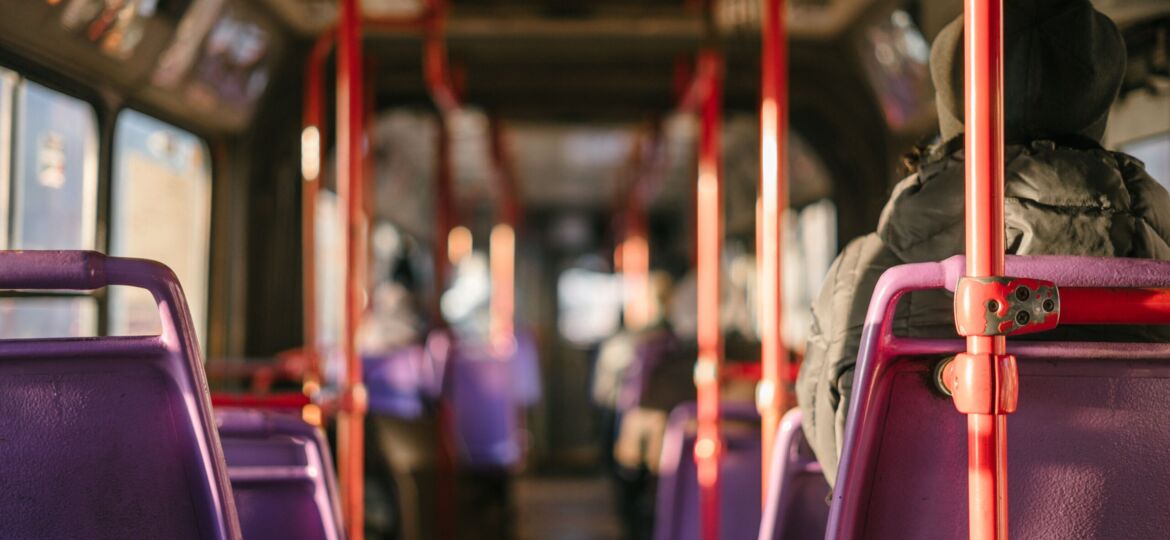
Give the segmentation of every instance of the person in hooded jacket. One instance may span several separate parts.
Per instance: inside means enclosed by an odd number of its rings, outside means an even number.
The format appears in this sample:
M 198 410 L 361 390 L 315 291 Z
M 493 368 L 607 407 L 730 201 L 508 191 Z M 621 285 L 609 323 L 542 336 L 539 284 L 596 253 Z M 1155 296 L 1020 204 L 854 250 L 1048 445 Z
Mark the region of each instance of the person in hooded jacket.
M 1005 2 L 1005 244 L 1007 253 L 1021 255 L 1068 255 L 1170 259 L 1170 197 L 1135 158 L 1100 147 L 1109 111 L 1118 94 L 1126 63 L 1125 45 L 1115 25 L 1086 0 L 1016 0 Z M 804 413 L 804 429 L 831 486 L 835 485 L 859 344 L 868 303 L 878 278 L 886 269 L 899 264 L 940 260 L 964 252 L 963 58 L 963 25 L 961 16 L 943 29 L 932 46 L 930 65 L 935 88 L 941 141 L 917 159 L 917 171 L 897 184 L 880 217 L 876 232 L 852 241 L 835 260 L 812 307 L 813 318 L 805 358 L 796 386 L 799 404 Z M 914 292 L 901 299 L 892 327 L 896 334 L 917 337 L 954 337 L 952 295 L 938 290 Z M 1079 339 L 1165 339 L 1153 329 L 1133 329 L 1131 336 L 1118 329 L 1077 330 Z M 1036 336 L 1045 339 L 1072 339 L 1059 331 Z

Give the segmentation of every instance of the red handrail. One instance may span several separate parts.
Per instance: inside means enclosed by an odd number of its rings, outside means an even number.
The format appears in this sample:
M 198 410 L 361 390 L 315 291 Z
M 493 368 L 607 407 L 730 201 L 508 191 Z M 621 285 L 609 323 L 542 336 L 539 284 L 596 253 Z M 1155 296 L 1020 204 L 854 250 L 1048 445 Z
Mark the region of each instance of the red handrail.
M 761 414 L 762 434 L 762 478 L 769 478 L 771 451 L 783 412 L 790 406 L 789 385 L 785 346 L 782 340 L 782 271 L 783 213 L 787 206 L 787 178 L 788 74 L 784 0 L 764 0 L 762 14 L 762 42 L 760 128 L 760 178 L 757 215 L 757 261 L 760 308 L 759 316 L 763 378 L 757 392 L 757 406 Z
M 651 177 L 655 172 L 657 153 L 660 143 L 660 132 L 657 121 L 652 121 L 646 131 L 635 136 L 631 146 L 628 171 L 621 173 L 615 195 L 614 209 L 621 217 L 618 222 L 620 236 L 615 251 L 615 270 L 621 273 L 623 284 L 623 314 L 626 328 L 639 329 L 650 323 L 652 319 L 649 276 L 650 268 L 650 249 L 648 233 L 647 207 L 651 189 Z
M 363 422 L 366 405 L 365 389 L 362 382 L 362 365 L 357 349 L 357 332 L 364 308 L 367 227 L 364 203 L 364 166 L 363 145 L 365 112 L 360 11 L 358 0 L 340 0 L 340 11 L 337 53 L 337 195 L 346 211 L 346 244 L 345 331 L 341 340 L 346 361 L 345 379 L 341 407 L 338 415 L 337 434 L 343 513 L 349 538 L 359 540 L 364 537 L 363 479 L 364 440 Z
M 696 75 L 704 79 L 691 88 L 700 88 L 700 131 L 698 155 L 696 276 L 697 280 L 697 324 L 699 355 L 695 370 L 698 426 L 696 436 L 695 451 L 700 489 L 700 521 L 701 539 L 716 540 L 719 536 L 719 460 L 722 454 L 720 431 L 720 371 L 723 353 L 723 341 L 720 320 L 720 265 L 723 238 L 721 148 L 720 135 L 721 125 L 723 58 L 719 52 L 708 50 L 700 53 Z
M 490 144 L 493 174 L 498 189 L 500 206 L 496 223 L 491 232 L 489 244 L 491 283 L 490 312 L 490 332 L 492 345 L 505 354 L 509 348 L 514 346 L 515 294 L 515 266 L 518 230 L 520 217 L 520 204 L 518 188 L 504 136 L 502 121 L 493 114 L 489 119 Z
M 424 76 L 428 92 L 438 111 L 436 139 L 436 224 L 433 255 L 434 267 L 434 293 L 431 316 L 434 328 L 445 328 L 446 324 L 441 311 L 441 297 L 446 288 L 450 273 L 450 261 L 448 255 L 448 237 L 455 224 L 456 211 L 453 179 L 449 117 L 459 110 L 460 103 L 451 78 L 444 38 L 448 5 L 446 0 L 428 0 L 424 42 Z M 440 540 L 455 538 L 458 514 L 455 508 L 456 492 L 456 450 L 452 437 L 453 415 L 447 399 L 440 399 L 437 414 L 436 437 L 438 446 L 436 504 L 437 535 Z
M 308 365 L 303 382 L 303 389 L 307 396 L 315 396 L 320 389 L 321 371 L 317 328 L 318 324 L 316 290 L 316 217 L 317 201 L 320 188 L 320 173 L 324 158 L 325 135 L 327 128 L 324 110 L 324 87 L 323 66 L 335 42 L 335 31 L 331 28 L 318 36 L 307 59 L 305 67 L 305 87 L 303 98 L 301 153 L 303 182 L 301 202 L 302 234 L 302 293 L 303 315 L 303 349 Z
M 440 109 L 448 113 L 459 106 L 449 73 L 442 36 L 447 10 L 446 0 L 430 0 L 422 14 L 412 18 L 365 18 L 355 0 L 339 0 L 339 28 L 326 30 L 318 37 L 306 63 L 302 150 L 302 165 L 313 164 L 303 168 L 302 229 L 305 348 L 309 364 L 304 383 L 306 393 L 313 396 L 320 387 L 320 357 L 316 341 L 315 216 L 326 125 L 323 109 L 324 65 L 333 46 L 337 42 L 337 117 L 338 179 L 336 188 L 340 206 L 346 217 L 345 241 L 347 263 L 343 346 L 347 366 L 342 398 L 337 403 L 339 480 L 342 487 L 343 513 L 351 538 L 361 539 L 363 532 L 362 494 L 363 436 L 362 424 L 367 400 L 356 349 L 356 333 L 364 303 L 366 243 L 368 225 L 364 200 L 365 164 L 361 142 L 365 134 L 364 118 L 369 102 L 363 101 L 361 34 L 363 21 L 376 30 L 425 30 L 424 67 L 428 88 Z M 436 302 L 448 275 L 446 264 L 446 232 L 453 222 L 449 144 L 445 121 L 440 121 L 438 137 L 438 221 L 440 225 L 436 235 Z M 441 538 L 451 538 L 450 524 L 441 508 Z M 440 429 L 440 444 L 446 448 L 451 445 L 442 443 L 447 429 Z M 451 493 L 440 493 L 440 499 L 451 499 Z M 447 415 L 440 410 L 441 424 Z M 442 326 L 441 314 L 436 324 Z
M 967 277 L 1003 276 L 1004 270 L 1003 53 L 1003 0 L 965 0 L 965 47 L 966 243 Z M 969 471 L 968 478 L 970 539 L 975 540 L 1007 539 L 1008 535 L 1006 411 L 997 404 L 987 411 L 968 411 Z M 980 395 L 1000 396 L 1000 386 L 1014 378 L 1014 364 L 1006 354 L 1006 339 L 1002 336 L 979 335 L 967 337 L 967 353 L 988 369 L 972 370 L 978 374 L 971 382 L 973 392 Z

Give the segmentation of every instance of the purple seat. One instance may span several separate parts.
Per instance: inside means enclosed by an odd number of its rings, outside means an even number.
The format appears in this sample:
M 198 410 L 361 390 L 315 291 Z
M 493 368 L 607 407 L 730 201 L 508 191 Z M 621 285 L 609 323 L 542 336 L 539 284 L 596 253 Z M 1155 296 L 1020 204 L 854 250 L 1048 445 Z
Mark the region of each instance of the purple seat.
M 824 538 L 829 511 L 828 498 L 830 491 L 820 466 L 804 438 L 802 426 L 802 415 L 800 409 L 792 409 L 782 418 L 770 460 L 766 497 L 758 540 L 820 540 Z
M 513 366 L 511 360 L 496 358 L 486 350 L 478 350 L 461 343 L 454 350 L 447 367 L 449 371 L 449 393 L 453 413 L 456 444 L 461 456 L 467 465 L 473 468 L 507 468 L 519 463 L 521 452 L 517 422 L 518 411 L 513 391 Z
M 617 410 L 624 413 L 629 411 L 641 404 L 650 381 L 651 375 L 677 345 L 678 340 L 672 333 L 664 331 L 658 331 L 639 337 L 633 360 L 623 373 L 620 383 L 616 400 L 616 406 Z
M 162 335 L 150 336 L 18 340 L 0 341 L 0 479 L 0 535 L 9 538 L 240 538 L 240 532 L 197 343 L 183 293 L 173 273 L 163 265 L 145 260 L 110 258 L 94 252 L 0 252 L 0 289 L 91 290 L 111 285 L 137 286 L 153 293 L 162 322 Z
M 1170 451 L 1170 344 L 1032 342 L 1008 339 L 1009 349 L 1019 360 L 1019 409 L 1008 418 L 1009 516 L 1011 535 L 1016 538 L 1163 538 L 1170 529 L 1170 481 L 1165 473 Z M 932 390 L 931 373 L 938 359 L 965 349 L 962 340 L 893 337 L 889 325 L 898 297 L 911 290 L 954 287 L 963 269 L 963 258 L 955 257 L 943 262 L 906 265 L 888 270 L 878 283 L 871 302 L 856 373 L 838 483 L 830 518 L 828 538 L 967 539 L 967 433 L 965 417 L 956 411 L 950 399 Z M 1170 263 L 1144 260 L 1064 257 L 1008 257 L 1007 275 L 1045 279 L 1067 287 L 1170 287 Z
M 539 354 L 535 337 L 531 331 L 518 329 L 515 336 L 515 348 L 512 360 L 514 372 L 513 377 L 513 391 L 517 404 L 524 407 L 535 405 L 542 396 L 539 360 Z
M 420 346 L 406 346 L 383 355 L 363 356 L 363 379 L 368 391 L 370 412 L 406 419 L 415 419 L 421 417 L 424 410 L 423 397 L 427 391 L 424 371 L 426 358 L 425 350 Z
M 723 420 L 737 421 L 735 426 L 723 424 L 723 455 L 721 460 L 720 537 L 728 539 L 748 539 L 756 536 L 760 522 L 760 495 L 761 443 L 758 412 L 752 403 L 724 403 L 721 407 Z M 654 536 L 656 540 L 697 540 L 699 536 L 699 487 L 694 456 L 696 404 L 686 403 L 674 408 L 669 417 L 663 445 L 655 513 L 655 527 Z
M 221 409 L 215 411 L 221 439 L 245 540 L 337 540 L 345 538 L 341 525 L 339 495 L 328 447 L 320 430 L 292 415 L 248 409 Z

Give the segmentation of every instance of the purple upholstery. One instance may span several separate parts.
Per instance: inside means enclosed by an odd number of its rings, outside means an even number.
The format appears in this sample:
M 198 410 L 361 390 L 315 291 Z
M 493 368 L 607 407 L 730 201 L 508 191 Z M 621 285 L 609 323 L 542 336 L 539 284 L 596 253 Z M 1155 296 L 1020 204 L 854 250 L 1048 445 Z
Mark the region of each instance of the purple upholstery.
M 340 517 L 339 496 L 328 446 L 319 430 L 294 416 L 266 411 L 220 408 L 215 412 L 245 540 L 338 540 L 344 538 Z
M 114 284 L 146 288 L 155 297 L 162 322 L 161 336 L 18 340 L 0 341 L 0 480 L 0 536 L 11 538 L 240 538 L 240 531 L 193 328 L 182 291 L 173 273 L 161 264 L 143 260 L 112 258 L 94 252 L 0 252 L 0 289 L 90 290 Z
M 465 462 L 473 468 L 489 468 L 510 467 L 519 461 L 521 453 L 517 423 L 517 410 L 512 387 L 513 368 L 510 359 L 498 359 L 485 350 L 477 350 L 461 343 L 454 351 L 448 363 L 450 392 L 458 449 Z
M 624 371 L 616 400 L 616 407 L 618 411 L 627 412 L 640 405 L 647 388 L 651 375 L 656 367 L 663 362 L 668 354 L 677 346 L 678 340 L 672 333 L 664 331 L 657 331 L 639 336 L 633 360 Z
M 450 358 L 454 352 L 454 338 L 447 329 L 439 329 L 429 333 L 424 344 L 424 358 L 421 366 L 420 379 L 421 390 L 423 395 L 432 399 L 438 399 L 441 395 L 446 384 L 447 368 Z
M 725 425 L 723 429 L 724 454 L 721 459 L 721 517 L 720 521 L 721 539 L 748 539 L 756 536 L 760 521 L 760 492 L 761 444 L 758 413 L 754 405 L 749 403 L 725 403 L 721 405 L 722 419 L 748 423 L 748 430 L 738 424 L 734 427 Z M 699 536 L 699 487 L 693 451 L 695 436 L 696 407 L 694 403 L 686 403 L 675 408 L 670 414 L 663 445 L 655 513 L 655 527 L 654 536 L 656 540 L 697 540 Z
M 540 400 L 542 393 L 538 351 L 535 337 L 531 331 L 518 329 L 515 336 L 515 348 L 512 360 L 513 366 L 513 393 L 518 405 L 526 407 L 534 405 Z
M 758 540 L 819 540 L 824 538 L 829 510 L 827 500 L 830 490 L 822 471 L 804 437 L 802 426 L 802 415 L 800 409 L 791 409 L 782 419 L 770 459 L 770 467 L 766 495 Z
M 423 411 L 423 396 L 429 383 L 425 379 L 428 375 L 425 371 L 426 353 L 422 346 L 406 346 L 383 355 L 363 357 L 363 379 L 368 391 L 370 413 L 409 419 L 421 418 Z
M 1013 538 L 1163 538 L 1170 529 L 1170 479 L 1163 473 L 1170 460 L 1170 364 L 1169 344 L 1027 342 L 1009 339 L 1009 350 L 1019 359 L 1019 410 L 1008 417 L 1009 519 Z M 966 421 L 948 399 L 934 392 L 928 382 L 936 360 L 964 349 L 961 340 L 915 339 L 892 336 L 889 325 L 898 297 L 911 290 L 954 286 L 964 266 L 961 256 L 943 262 L 905 265 L 890 270 L 880 279 L 871 302 L 856 373 L 837 489 L 830 518 L 828 538 L 967 539 L 967 481 Z M 1008 257 L 1007 275 L 1054 280 L 1058 286 L 1170 287 L 1170 263 L 1141 260 L 1064 257 Z

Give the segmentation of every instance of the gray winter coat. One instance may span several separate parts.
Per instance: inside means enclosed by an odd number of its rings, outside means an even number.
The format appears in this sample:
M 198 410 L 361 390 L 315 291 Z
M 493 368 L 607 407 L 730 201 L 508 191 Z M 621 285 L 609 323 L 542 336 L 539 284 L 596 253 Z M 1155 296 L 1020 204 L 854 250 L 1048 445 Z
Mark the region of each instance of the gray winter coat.
M 884 210 L 876 232 L 851 242 L 834 262 L 812 307 L 813 323 L 797 387 L 798 402 L 804 413 L 804 428 L 831 484 L 835 483 L 854 371 L 866 309 L 877 280 L 886 269 L 899 264 L 940 260 L 962 252 L 964 243 L 964 170 L 961 151 L 924 164 L 918 173 L 899 182 Z M 1076 149 L 1041 140 L 1026 146 L 1007 146 L 1005 190 L 1006 250 L 1010 254 L 1031 255 L 1049 254 L 1170 259 L 1170 195 L 1145 172 L 1142 164 L 1132 157 L 1099 149 Z M 893 323 L 895 334 L 920 337 L 955 336 L 952 320 L 953 298 L 944 291 L 920 291 L 902 298 Z

